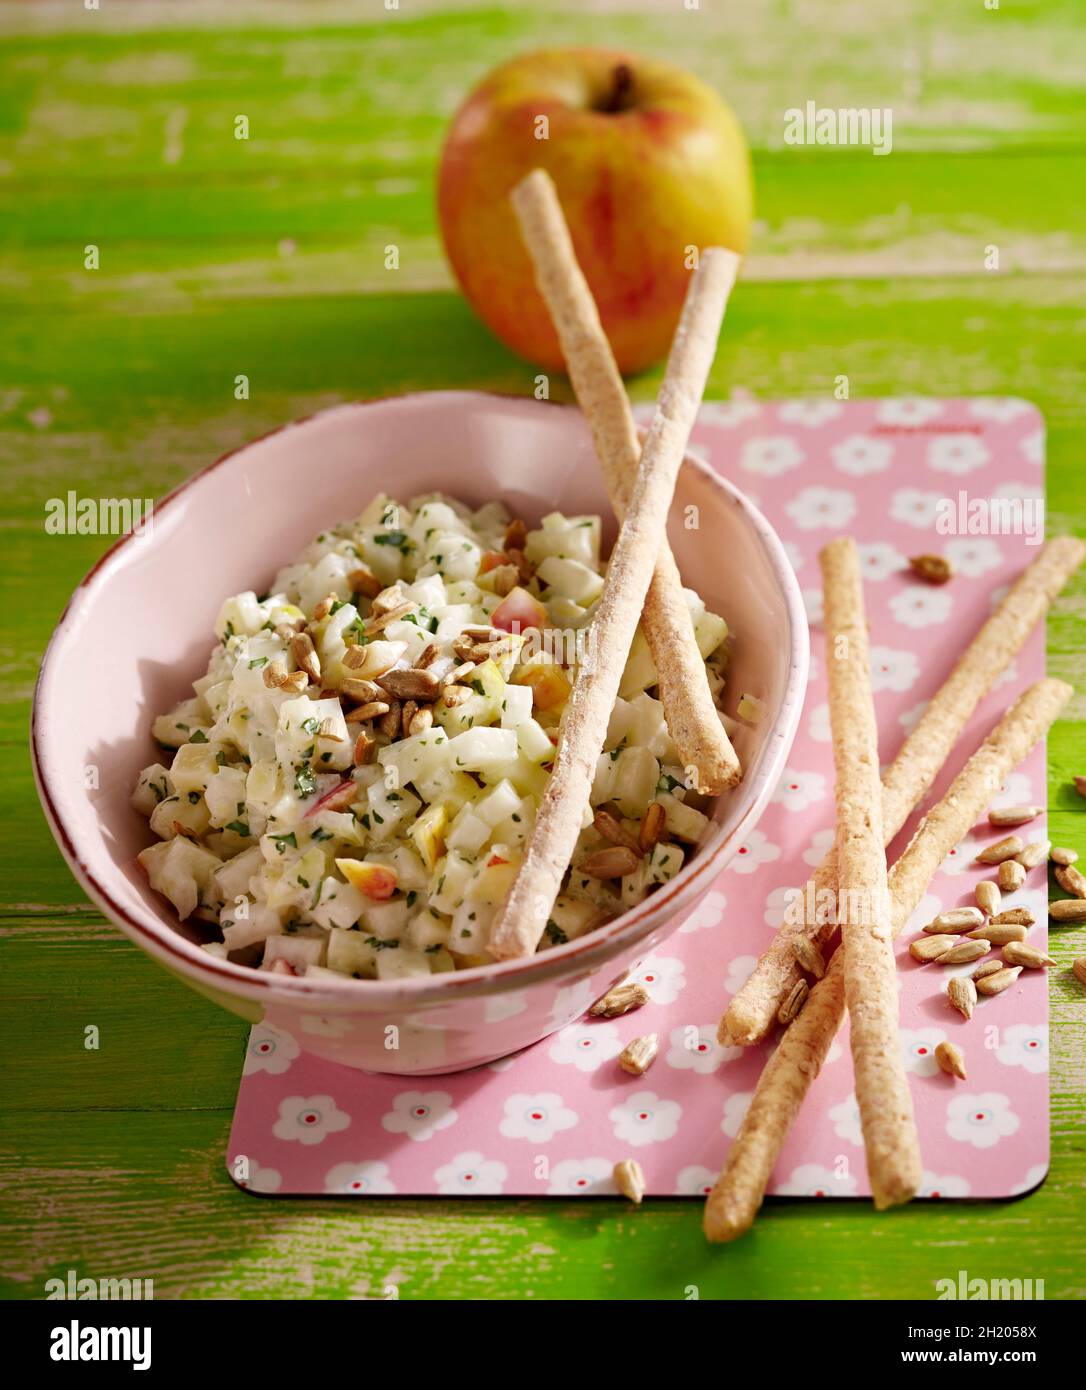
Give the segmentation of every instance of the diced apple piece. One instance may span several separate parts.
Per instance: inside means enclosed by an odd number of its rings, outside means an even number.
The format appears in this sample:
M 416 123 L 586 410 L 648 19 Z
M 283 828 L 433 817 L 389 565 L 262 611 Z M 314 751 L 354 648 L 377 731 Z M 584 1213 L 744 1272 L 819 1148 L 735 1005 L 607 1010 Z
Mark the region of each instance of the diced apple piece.
M 670 834 L 681 840 L 695 844 L 699 842 L 709 823 L 709 819 L 701 812 L 685 804 L 670 793 L 662 793 L 655 798 L 664 806 L 666 828 Z
M 577 560 L 548 556 L 542 561 L 537 570 L 538 578 L 556 594 L 573 601 L 581 606 L 587 606 L 596 600 L 602 592 L 604 583 L 603 577 L 594 570 Z
M 350 885 L 368 898 L 379 901 L 389 899 L 397 890 L 398 884 L 397 875 L 391 868 L 378 864 L 345 858 L 336 858 L 335 863 L 336 867 Z
M 446 806 L 440 803 L 429 806 L 416 820 L 411 829 L 410 833 L 425 866 L 432 871 L 443 854 L 445 849 L 444 835 L 448 824 L 448 816 Z
M 334 927 L 346 928 L 352 926 L 359 920 L 368 900 L 354 887 L 329 875 L 322 882 L 320 896 L 315 907 L 309 908 L 309 916 L 318 924 L 328 930 Z
M 444 914 L 451 915 L 463 899 L 475 871 L 474 863 L 452 848 L 435 870 L 429 893 L 429 905 Z
M 516 730 L 519 751 L 530 763 L 537 764 L 549 763 L 554 758 L 556 746 L 542 726 L 533 718 L 525 721 L 519 725 Z
M 529 531 L 525 546 L 525 554 L 530 561 L 537 565 L 549 555 L 575 559 L 591 567 L 598 562 L 602 522 L 598 516 L 566 516 L 556 512 L 543 517 L 540 529 Z
M 609 799 L 614 801 L 624 815 L 639 818 L 654 798 L 659 776 L 659 763 L 648 749 L 636 747 L 628 747 L 619 751 L 614 763 L 610 782 Z
M 523 633 L 530 629 L 540 630 L 546 627 L 548 620 L 547 611 L 543 604 L 524 588 L 516 586 L 501 601 L 490 615 L 491 626 L 511 633 Z
M 510 684 L 505 686 L 501 696 L 499 705 L 502 729 L 516 729 L 531 719 L 534 699 L 531 687 L 521 684 Z
M 219 768 L 215 757 L 219 750 L 216 745 L 206 742 L 190 743 L 178 749 L 170 769 L 170 775 L 176 791 L 181 795 L 194 791 L 202 793 Z
M 659 842 L 654 846 L 646 865 L 649 880 L 654 883 L 664 883 L 673 878 L 684 866 L 684 856 L 681 847 L 673 843 Z
M 428 908 L 415 913 L 409 920 L 405 935 L 408 944 L 415 950 L 424 951 L 436 945 L 445 946 L 449 939 L 450 931 L 449 922 L 442 916 Z
M 218 828 L 234 822 L 244 822 L 246 818 L 245 812 L 247 777 L 245 769 L 222 766 L 209 780 L 204 795 L 212 824 Z
M 406 650 L 406 645 L 402 642 L 375 639 L 369 642 L 363 648 L 364 658 L 362 666 L 351 668 L 350 676 L 372 680 L 391 670 L 401 658 Z
M 367 901 L 363 909 L 362 920 L 363 927 L 379 938 L 387 940 L 398 939 L 406 929 L 409 912 L 406 899 L 399 898 L 383 902 Z
M 473 898 L 464 901 L 455 912 L 450 929 L 448 950 L 458 956 L 477 956 L 484 952 L 491 924 L 497 911 L 497 905 L 483 903 Z
M 477 853 L 487 841 L 491 833 L 491 826 L 476 813 L 473 804 L 466 804 L 460 811 L 455 818 L 446 836 L 446 843 L 450 849 L 469 855 Z
M 306 966 L 323 964 L 326 958 L 327 938 L 322 935 L 283 934 L 269 937 L 266 942 L 261 970 L 269 970 L 275 961 L 282 960 L 292 967 L 293 973 L 304 973 Z
M 582 936 L 601 915 L 597 906 L 590 901 L 560 893 L 552 907 L 542 941 L 543 947 L 559 945 Z
M 227 907 L 231 915 L 222 925 L 223 938 L 228 950 L 234 951 L 283 933 L 283 924 L 278 913 L 264 904 L 250 903 L 245 917 L 236 914 L 236 908 L 230 902 Z
M 389 840 L 405 833 L 408 825 L 413 820 L 421 805 L 421 800 L 407 789 L 387 787 L 383 780 L 372 784 L 367 790 L 368 808 L 362 817 L 363 824 L 367 824 L 374 841 Z
M 363 932 L 334 927 L 329 934 L 327 953 L 328 967 L 342 974 L 368 979 L 376 978 L 377 951 Z
M 658 680 L 658 676 L 644 632 L 639 624 L 635 632 L 619 687 L 619 696 L 629 701 L 637 694 L 651 686 L 655 686 Z
M 204 890 L 209 888 L 213 874 L 220 867 L 221 861 L 213 854 L 183 837 L 176 837 L 166 843 L 149 847 L 136 857 L 148 874 L 150 886 L 170 900 L 182 921 L 190 916 L 200 903 Z
M 449 751 L 453 765 L 457 770 L 483 772 L 514 759 L 517 753 L 517 736 L 515 731 L 486 727 L 469 729 L 450 740 Z
M 551 662 L 534 661 L 517 668 L 512 678 L 514 683 L 530 686 L 533 696 L 533 708 L 541 710 L 554 709 L 564 704 L 569 697 L 572 687 L 564 669 Z
M 494 906 L 504 902 L 510 891 L 518 870 L 520 857 L 508 849 L 504 855 L 495 846 L 495 851 L 491 853 L 476 873 L 469 894 L 471 900 Z
M 215 872 L 213 881 L 217 895 L 230 907 L 238 897 L 249 894 L 252 878 L 261 871 L 264 861 L 260 846 L 254 845 L 224 863 Z
M 175 788 L 171 781 L 169 771 L 160 763 L 156 762 L 141 771 L 131 801 L 132 808 L 148 818 L 159 803 L 175 793 Z
M 723 618 L 705 609 L 701 614 L 694 617 L 695 638 L 702 657 L 707 658 L 716 650 L 728 635 L 728 626 Z
M 162 839 L 170 839 L 181 833 L 189 832 L 192 836 L 202 837 L 210 826 L 210 815 L 205 801 L 196 791 L 182 796 L 173 796 L 159 803 L 151 814 L 149 821 L 151 830 Z
M 254 591 L 245 591 L 237 595 L 227 599 L 222 606 L 214 626 L 215 634 L 221 641 L 236 635 L 255 635 L 263 627 L 267 616 Z
M 430 976 L 430 961 L 426 954 L 402 945 L 397 949 L 378 950 L 377 957 L 377 978 L 381 980 L 394 980 Z

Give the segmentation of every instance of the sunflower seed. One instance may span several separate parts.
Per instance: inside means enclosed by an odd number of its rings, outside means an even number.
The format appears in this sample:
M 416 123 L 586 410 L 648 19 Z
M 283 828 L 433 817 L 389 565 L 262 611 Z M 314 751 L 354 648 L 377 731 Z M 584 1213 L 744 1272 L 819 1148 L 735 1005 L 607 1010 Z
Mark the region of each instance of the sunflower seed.
M 991 918 L 986 925 L 970 935 L 978 939 L 984 938 L 993 946 L 1001 947 L 1009 942 L 1025 940 L 1028 931 L 1024 924 L 1012 922 L 998 922 Z
M 1027 968 L 1039 969 L 1056 965 L 1055 961 L 1033 946 L 1019 942 L 1009 942 L 1002 949 L 1003 960 L 1010 966 L 1019 966 Z
M 617 817 L 605 809 L 601 808 L 595 812 L 593 823 L 598 833 L 612 845 L 625 847 L 640 858 L 641 848 L 638 839 L 625 828 Z
M 781 1006 L 778 1012 L 778 1022 L 783 1026 L 787 1027 L 797 1016 L 805 1004 L 810 992 L 810 986 L 806 980 L 800 979 L 793 987 L 787 998 Z
M 641 1165 L 635 1159 L 626 1159 L 614 1164 L 612 1177 L 618 1192 L 635 1205 L 640 1205 L 645 1192 L 645 1182 Z
M 1053 847 L 1050 853 L 1051 860 L 1056 864 L 1062 866 L 1068 866 L 1074 864 L 1078 858 L 1078 852 L 1072 849 L 1063 847 Z
M 428 670 L 406 669 L 393 669 L 378 678 L 377 682 L 387 694 L 401 700 L 410 700 L 418 702 L 428 702 L 436 699 L 440 689 L 438 679 Z
M 986 864 L 997 864 L 1012 858 L 1023 850 L 1024 842 L 1020 837 L 1012 835 L 993 843 L 985 848 L 975 856 L 974 862 Z
M 1055 877 L 1060 886 L 1074 898 L 1086 899 L 1086 877 L 1073 865 L 1058 866 L 1055 870 Z
M 431 643 L 427 645 L 414 664 L 417 669 L 426 669 L 437 659 L 440 653 L 439 648 L 436 644 Z
M 1036 922 L 1035 914 L 1028 908 L 1022 907 L 1016 907 L 1001 912 L 990 919 L 990 924 L 998 926 L 1016 924 L 1031 928 Z
M 1086 957 L 1081 957 L 1074 960 L 1071 966 L 1074 976 L 1086 987 Z
M 620 1016 L 644 1006 L 649 1000 L 649 994 L 640 983 L 633 981 L 624 981 L 612 987 L 587 1010 L 591 1017 L 611 1018 Z
M 643 1075 L 652 1064 L 658 1054 L 658 1036 L 655 1032 L 634 1039 L 623 1049 L 618 1058 L 618 1064 L 621 1069 L 632 1075 Z
M 937 957 L 937 962 L 946 965 L 966 964 L 979 959 L 988 953 L 991 948 L 991 941 L 981 938 L 960 940 L 949 950 Z
M 945 1040 L 938 1044 L 935 1050 L 935 1058 L 942 1071 L 963 1080 L 967 1079 L 964 1056 L 960 1048 L 952 1042 Z
M 299 695 L 308 687 L 308 677 L 304 671 L 298 670 L 287 674 L 279 683 L 279 688 Z
M 416 605 L 412 602 L 403 602 L 388 610 L 366 620 L 363 631 L 365 636 L 372 637 L 382 632 L 390 625 L 415 609 Z
M 362 703 L 378 700 L 382 701 L 386 698 L 385 693 L 379 685 L 368 679 L 356 677 L 348 677 L 342 682 L 341 693 L 348 699 Z
M 1006 989 L 1015 982 L 1021 972 L 1021 967 L 1006 967 L 989 974 L 976 981 L 977 992 L 988 996 L 996 995 Z
M 371 760 L 375 746 L 375 741 L 364 731 L 360 731 L 355 743 L 352 757 L 352 761 L 355 766 L 363 766 Z
M 390 739 L 395 739 L 400 731 L 402 718 L 402 703 L 397 699 L 391 699 L 389 703 L 386 713 L 379 718 L 377 728 Z
M 1004 963 L 996 958 L 983 963 L 972 973 L 971 980 L 976 982 L 989 975 L 996 973 L 1005 968 Z
M 1067 923 L 1077 923 L 1086 922 L 1086 901 L 1075 898 L 1060 900 L 1053 900 L 1049 902 L 1049 913 L 1052 920 L 1056 922 Z
M 317 604 L 313 610 L 311 621 L 314 623 L 319 623 L 330 614 L 334 606 L 341 601 L 336 593 L 330 593 Z
M 659 841 L 664 828 L 665 814 L 664 806 L 660 802 L 653 801 L 647 808 L 642 818 L 638 835 L 639 846 L 644 853 L 650 852 Z
M 343 736 L 339 734 L 335 721 L 329 718 L 321 721 L 317 733 L 316 737 L 334 742 L 341 742 L 345 741 Z
M 968 977 L 954 977 L 948 982 L 947 989 L 948 998 L 952 1006 L 960 1012 L 967 1020 L 971 1018 L 977 999 L 977 991 L 974 981 Z
M 803 970 L 812 975 L 817 979 L 821 979 L 825 972 L 825 965 L 822 953 L 817 943 L 805 934 L 799 933 L 794 935 L 791 941 L 792 950 L 797 962 Z
M 1016 856 L 1016 860 L 1025 870 L 1031 870 L 1037 867 L 1047 859 L 1052 843 L 1047 839 L 1028 843 L 1020 854 Z
M 367 646 L 360 644 L 356 644 L 346 648 L 345 654 L 342 658 L 342 665 L 350 671 L 364 666 L 368 659 Z
M 433 726 L 433 717 L 432 708 L 425 707 L 418 708 L 407 724 L 406 729 L 407 735 L 414 736 L 428 731 Z
M 1035 805 L 1018 805 L 1014 806 L 993 808 L 989 811 L 988 820 L 992 826 L 1001 827 L 1013 827 L 1023 825 L 1036 818 L 1042 813 L 1043 807 Z
M 304 671 L 309 678 L 315 683 L 320 681 L 321 675 L 321 667 L 311 637 L 304 631 L 294 636 L 290 644 L 291 655 L 299 669 Z
M 922 929 L 924 933 L 932 935 L 944 933 L 953 933 L 964 932 L 980 926 L 984 920 L 984 915 L 977 907 L 964 907 L 945 912 L 938 915 Z
M 1073 779 L 1074 785 L 1080 796 L 1086 797 L 1086 777 L 1076 775 Z
M 949 581 L 953 574 L 953 566 L 943 557 L 932 554 L 923 554 L 909 558 L 909 565 L 913 573 L 919 578 L 930 584 L 939 585 L 944 584 Z
M 949 935 L 922 936 L 909 944 L 909 951 L 914 959 L 922 963 L 929 963 L 938 959 L 956 944 L 956 937 Z
M 373 599 L 371 607 L 371 616 L 375 617 L 382 616 L 403 605 L 405 601 L 405 595 L 398 581 L 396 583 L 380 589 Z
M 361 565 L 348 573 L 346 577 L 352 592 L 374 600 L 381 591 L 381 582 L 371 569 L 365 565 Z
M 636 871 L 640 861 L 640 856 L 632 850 L 623 846 L 616 845 L 593 852 L 586 856 L 579 865 L 580 871 L 590 877 L 602 880 L 622 878 Z
M 997 873 L 997 884 L 1003 892 L 1014 892 L 1024 884 L 1027 869 L 1015 859 L 1009 859 L 1000 863 Z
M 279 688 L 287 674 L 285 666 L 279 662 L 272 662 L 263 669 L 263 682 L 266 688 Z
M 1001 904 L 1001 892 L 996 882 L 989 880 L 984 880 L 977 883 L 975 890 L 976 902 L 983 912 L 994 914 L 998 912 Z
M 455 708 L 469 699 L 472 693 L 469 688 L 458 684 L 445 684 L 442 693 L 442 704 L 448 708 Z
M 389 713 L 390 706 L 385 701 L 372 701 L 354 708 L 346 716 L 347 723 L 367 722 L 373 719 L 385 716 Z

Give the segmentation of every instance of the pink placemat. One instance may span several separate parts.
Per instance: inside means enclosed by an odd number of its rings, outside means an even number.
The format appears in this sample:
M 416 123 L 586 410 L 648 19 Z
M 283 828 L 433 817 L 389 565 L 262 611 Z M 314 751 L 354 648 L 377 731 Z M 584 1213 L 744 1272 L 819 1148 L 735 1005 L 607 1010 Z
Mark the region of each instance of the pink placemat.
M 702 407 L 692 449 L 746 489 L 781 534 L 801 581 L 812 627 L 811 679 L 799 733 L 773 803 L 701 905 L 666 944 L 634 972 L 652 996 L 651 1006 L 616 1021 L 580 1021 L 512 1058 L 464 1074 L 416 1079 L 360 1073 L 306 1056 L 297 1039 L 259 1024 L 251 1031 L 229 1147 L 228 1167 L 239 1186 L 265 1194 L 415 1194 L 612 1195 L 611 1166 L 622 1157 L 640 1160 L 650 1194 L 700 1196 L 711 1182 L 744 1115 L 766 1053 L 718 1046 L 717 1020 L 781 921 L 786 890 L 803 884 L 832 841 L 832 776 L 817 551 L 832 535 L 849 531 L 860 545 L 865 575 L 881 748 L 889 758 L 1007 584 L 1037 553 L 1030 512 L 1018 510 L 1019 533 L 992 533 L 992 510 L 970 504 L 999 497 L 1037 506 L 1043 497 L 1043 423 L 1034 406 L 1008 399 L 757 402 L 745 397 Z M 1039 1184 L 1048 1168 L 1047 989 L 1044 972 L 1024 971 L 1013 988 L 979 1005 L 970 1023 L 948 1008 L 942 993 L 949 969 L 917 966 L 907 954 L 908 930 L 899 944 L 902 1029 L 926 1169 L 922 1193 L 931 1198 L 1008 1196 Z M 838 1038 L 784 1149 L 768 1191 L 797 1196 L 860 1196 L 868 1193 L 846 1030 Z M 934 792 L 942 790 L 1011 699 L 1044 672 L 1044 628 L 1037 629 L 1018 660 L 980 707 Z M 972 901 L 976 845 L 998 838 L 983 824 L 950 856 L 914 917 L 916 928 L 940 910 Z M 1045 804 L 1045 755 L 1040 747 L 1008 780 L 996 802 Z M 651 1030 L 660 1034 L 660 1055 L 644 1078 L 626 1076 L 614 1061 L 627 1041 Z M 905 557 L 932 550 L 951 558 L 957 575 L 945 588 L 912 582 Z M 1045 871 L 1037 869 L 1010 903 L 1030 906 L 1039 920 L 1030 941 L 1043 946 L 1047 916 Z M 933 1051 L 944 1037 L 965 1050 L 969 1080 L 955 1081 L 938 1071 Z M 941 506 L 952 510 L 957 534 L 936 530 Z M 892 862 L 915 826 L 914 816 L 890 852 Z M 335 1021 L 313 1018 L 308 1025 L 316 1033 Z M 1040 819 L 1024 833 L 1044 837 Z

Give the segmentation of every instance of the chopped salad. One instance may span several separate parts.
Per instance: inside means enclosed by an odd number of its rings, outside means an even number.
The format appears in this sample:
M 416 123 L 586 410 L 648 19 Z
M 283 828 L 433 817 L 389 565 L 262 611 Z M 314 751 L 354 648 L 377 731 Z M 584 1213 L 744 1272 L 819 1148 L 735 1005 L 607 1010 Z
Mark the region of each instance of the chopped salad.
M 357 518 L 319 534 L 295 563 L 280 570 L 266 596 L 246 591 L 226 600 L 215 623 L 216 646 L 192 696 L 152 725 L 164 756 L 141 772 L 132 800 L 159 839 L 137 856 L 153 888 L 168 898 L 182 918 L 207 924 L 207 952 L 279 974 L 396 979 L 486 964 L 488 927 L 511 886 L 547 782 L 577 666 L 591 657 L 592 619 L 603 584 L 600 517 L 550 514 L 532 531 L 495 502 L 473 511 L 452 498 L 432 493 L 403 505 L 381 495 Z M 631 907 L 677 873 L 707 827 L 705 799 L 689 788 L 654 692 L 657 674 L 640 628 L 629 654 L 576 852 L 539 949 L 576 939 Z M 687 589 L 697 642 L 718 702 L 727 660 L 727 623 Z

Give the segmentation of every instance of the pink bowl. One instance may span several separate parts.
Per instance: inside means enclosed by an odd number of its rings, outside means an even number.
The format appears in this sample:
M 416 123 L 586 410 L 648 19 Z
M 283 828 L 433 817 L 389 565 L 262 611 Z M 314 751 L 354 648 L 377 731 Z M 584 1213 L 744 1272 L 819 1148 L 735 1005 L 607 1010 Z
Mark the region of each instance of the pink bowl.
M 746 774 L 738 789 L 719 800 L 711 831 L 691 864 L 653 896 L 603 929 L 529 959 L 400 982 L 316 981 L 258 972 L 210 956 L 197 946 L 198 934 L 149 888 L 134 856 L 152 840 L 146 822 L 128 804 L 136 775 L 157 754 L 149 731 L 153 717 L 190 693 L 188 684 L 205 671 L 215 616 L 225 595 L 262 586 L 324 526 L 358 513 L 379 489 L 403 498 L 440 487 L 474 505 L 499 497 L 531 522 L 550 511 L 610 513 L 585 421 L 577 409 L 466 392 L 437 392 L 342 406 L 280 429 L 207 467 L 156 506 L 151 533 L 121 539 L 82 582 L 69 603 L 42 663 L 34 704 L 32 746 L 39 793 L 56 840 L 85 891 L 138 946 L 198 991 L 250 1021 L 265 1020 L 294 1034 L 308 1051 L 356 1068 L 407 1075 L 457 1071 L 505 1056 L 566 1025 L 681 923 L 750 833 L 777 783 L 796 729 L 808 672 L 808 631 L 798 586 L 780 542 L 764 518 L 736 489 L 693 458 L 685 460 L 676 494 L 674 516 L 699 515 L 699 529 L 671 528 L 670 539 L 684 577 L 729 624 L 735 639 L 729 682 L 732 702 L 745 690 L 763 697 L 769 709 L 764 721 L 736 737 Z M 85 787 L 88 766 L 97 767 L 97 788 Z

